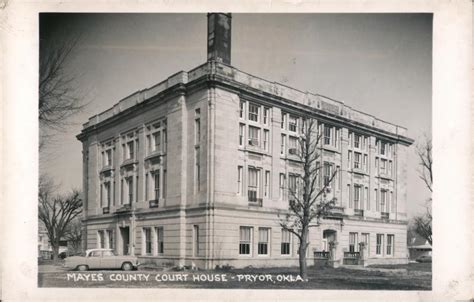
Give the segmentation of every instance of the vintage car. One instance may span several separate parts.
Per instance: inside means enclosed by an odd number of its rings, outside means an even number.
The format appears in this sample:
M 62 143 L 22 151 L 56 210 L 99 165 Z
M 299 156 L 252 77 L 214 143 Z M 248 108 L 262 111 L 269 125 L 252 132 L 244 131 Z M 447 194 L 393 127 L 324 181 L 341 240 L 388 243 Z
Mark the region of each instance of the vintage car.
M 432 256 L 430 255 L 423 255 L 416 258 L 416 262 L 423 263 L 431 263 L 432 261 Z
M 138 267 L 138 261 L 137 257 L 128 255 L 116 255 L 113 250 L 109 249 L 90 249 L 85 251 L 85 255 L 81 256 L 74 256 L 66 258 L 64 266 L 70 269 L 76 269 L 80 271 L 85 271 L 91 269 L 121 269 L 127 271 Z

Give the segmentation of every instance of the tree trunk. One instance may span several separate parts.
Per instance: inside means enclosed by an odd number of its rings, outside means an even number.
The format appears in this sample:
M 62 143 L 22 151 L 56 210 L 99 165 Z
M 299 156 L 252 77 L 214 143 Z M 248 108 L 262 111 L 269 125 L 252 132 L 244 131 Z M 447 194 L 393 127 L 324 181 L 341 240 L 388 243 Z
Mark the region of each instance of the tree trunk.
M 52 242 L 53 261 L 54 264 L 57 264 L 58 263 L 59 247 L 59 242 Z
M 307 281 L 307 267 L 306 254 L 308 230 L 304 227 L 303 230 L 299 248 L 299 260 L 300 272 L 300 276 L 303 280 Z
M 307 279 L 307 269 L 306 254 L 306 250 L 302 243 L 301 245 L 300 243 L 299 252 L 299 258 L 300 274 L 301 278 L 306 281 Z

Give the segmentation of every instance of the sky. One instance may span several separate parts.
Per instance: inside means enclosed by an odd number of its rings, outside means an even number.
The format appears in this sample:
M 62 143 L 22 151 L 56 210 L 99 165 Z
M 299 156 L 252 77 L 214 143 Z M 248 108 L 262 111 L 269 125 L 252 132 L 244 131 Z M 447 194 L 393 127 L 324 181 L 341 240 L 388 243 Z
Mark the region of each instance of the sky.
M 321 94 L 343 102 L 347 105 L 391 123 L 408 128 L 408 136 L 418 141 L 426 135 L 431 137 L 432 87 L 432 14 L 306 14 L 232 14 L 232 65 L 247 73 L 305 91 Z M 109 108 L 120 100 L 136 91 L 152 86 L 181 70 L 190 70 L 206 61 L 207 14 L 43 14 L 40 18 L 40 38 L 58 42 L 66 37 L 81 37 L 73 56 L 66 67 L 67 71 L 75 75 L 78 94 L 88 103 L 85 109 L 71 120 L 72 124 L 56 136 L 56 141 L 41 152 L 40 173 L 46 173 L 53 178 L 63 191 L 82 187 L 82 145 L 76 138 L 88 118 Z M 423 212 L 425 202 L 430 195 L 428 190 L 418 176 L 418 160 L 413 146 L 409 148 L 407 189 L 409 217 Z

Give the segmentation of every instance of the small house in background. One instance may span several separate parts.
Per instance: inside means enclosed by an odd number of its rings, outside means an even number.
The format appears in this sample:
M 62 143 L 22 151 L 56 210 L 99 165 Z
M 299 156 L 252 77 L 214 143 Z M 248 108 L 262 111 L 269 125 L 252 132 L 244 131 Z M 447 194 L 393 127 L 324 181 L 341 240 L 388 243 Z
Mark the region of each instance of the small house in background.
M 426 239 L 418 235 L 414 236 L 416 237 L 411 238 L 411 240 L 408 245 L 409 255 L 409 259 L 412 260 L 416 260 L 418 257 L 423 256 L 432 256 L 432 247 Z

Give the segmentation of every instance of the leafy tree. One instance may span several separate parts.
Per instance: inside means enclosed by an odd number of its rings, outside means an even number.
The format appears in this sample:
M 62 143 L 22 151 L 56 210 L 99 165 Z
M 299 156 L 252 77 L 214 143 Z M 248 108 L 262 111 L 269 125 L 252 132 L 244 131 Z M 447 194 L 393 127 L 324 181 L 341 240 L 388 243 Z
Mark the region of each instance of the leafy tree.
M 318 132 L 316 120 L 308 117 L 303 120 L 302 133 L 298 139 L 298 149 L 294 153 L 299 162 L 302 173 L 289 180 L 288 188 L 289 204 L 289 209 L 280 220 L 281 227 L 293 234 L 298 238 L 299 244 L 299 249 L 298 247 L 300 276 L 305 280 L 307 279 L 307 268 L 306 253 L 308 246 L 308 237 L 310 227 L 317 226 L 320 219 L 330 213 L 336 202 L 336 198 L 328 199 L 328 193 L 330 193 L 330 186 L 334 179 L 338 171 L 334 170 L 323 177 L 321 172 L 324 166 L 320 165 L 321 151 L 321 139 L 323 134 Z

